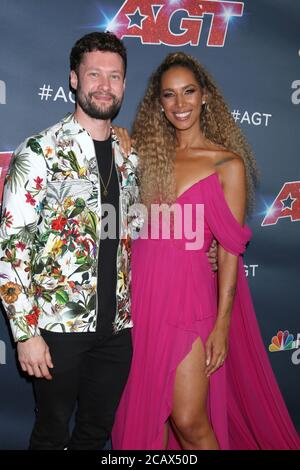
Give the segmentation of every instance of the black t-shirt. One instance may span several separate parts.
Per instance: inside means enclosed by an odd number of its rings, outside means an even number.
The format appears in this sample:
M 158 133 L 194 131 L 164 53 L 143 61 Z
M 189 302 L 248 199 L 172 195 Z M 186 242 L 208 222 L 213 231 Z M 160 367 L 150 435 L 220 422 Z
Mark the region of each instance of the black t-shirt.
M 115 164 L 112 154 L 112 143 L 110 138 L 104 141 L 94 141 L 99 173 L 106 187 L 112 166 L 111 178 L 107 188 L 107 195 L 105 195 L 105 189 L 100 178 L 102 215 L 101 228 L 101 236 L 98 254 L 98 271 L 97 282 L 98 306 L 97 329 L 102 335 L 105 330 L 112 331 L 112 324 L 115 317 L 116 309 L 116 289 L 117 271 L 116 267 L 117 259 L 117 252 L 119 241 L 119 185 L 117 172 Z M 109 203 L 114 209 L 114 211 L 110 210 L 110 217 L 107 217 L 107 209 L 103 206 Z M 113 223 L 109 223 L 112 217 Z

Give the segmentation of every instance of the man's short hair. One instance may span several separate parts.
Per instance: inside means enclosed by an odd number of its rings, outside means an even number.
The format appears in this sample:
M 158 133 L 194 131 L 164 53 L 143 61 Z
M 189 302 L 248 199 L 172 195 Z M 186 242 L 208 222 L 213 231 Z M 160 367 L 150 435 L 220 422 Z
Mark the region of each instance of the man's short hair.
M 75 44 L 72 49 L 70 55 L 70 69 L 75 71 L 78 75 L 78 69 L 83 57 L 84 53 L 89 52 L 97 51 L 106 52 L 111 52 L 116 53 L 120 55 L 123 61 L 124 69 L 124 78 L 126 74 L 127 64 L 127 54 L 126 49 L 123 43 L 114 33 L 108 32 L 94 32 L 87 34 L 79 39 Z

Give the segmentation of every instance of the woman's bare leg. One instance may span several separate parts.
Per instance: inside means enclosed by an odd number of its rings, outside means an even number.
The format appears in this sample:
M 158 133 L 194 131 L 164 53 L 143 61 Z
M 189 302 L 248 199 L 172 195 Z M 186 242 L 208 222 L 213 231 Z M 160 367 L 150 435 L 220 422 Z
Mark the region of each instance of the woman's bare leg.
M 205 374 L 205 354 L 201 340 L 198 338 L 194 343 L 191 351 L 178 366 L 176 373 L 173 402 L 173 408 L 171 416 L 172 425 L 184 450 L 218 450 L 219 446 L 207 416 L 206 405 L 209 381 L 208 377 Z

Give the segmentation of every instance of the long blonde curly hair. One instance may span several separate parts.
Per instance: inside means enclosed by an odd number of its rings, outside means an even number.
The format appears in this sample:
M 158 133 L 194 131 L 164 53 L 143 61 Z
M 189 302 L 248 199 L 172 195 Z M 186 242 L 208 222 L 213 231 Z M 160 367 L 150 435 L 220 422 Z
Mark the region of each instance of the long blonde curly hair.
M 240 129 L 236 124 L 226 103 L 221 93 L 210 76 L 204 68 L 195 58 L 182 52 L 176 52 L 168 55 L 151 77 L 144 97 L 140 104 L 133 126 L 132 135 L 139 158 L 139 172 L 141 195 L 142 202 L 147 206 L 154 202 L 160 202 L 172 204 L 176 198 L 174 163 L 176 141 L 174 128 L 169 122 L 161 110 L 160 98 L 161 94 L 161 79 L 163 74 L 172 67 L 183 67 L 192 71 L 202 90 L 207 90 L 209 98 L 209 106 L 203 108 L 200 117 L 200 126 L 206 138 L 213 142 L 242 157 L 245 164 L 247 179 L 248 208 L 252 209 L 254 202 L 254 194 L 257 181 L 257 166 L 250 147 Z

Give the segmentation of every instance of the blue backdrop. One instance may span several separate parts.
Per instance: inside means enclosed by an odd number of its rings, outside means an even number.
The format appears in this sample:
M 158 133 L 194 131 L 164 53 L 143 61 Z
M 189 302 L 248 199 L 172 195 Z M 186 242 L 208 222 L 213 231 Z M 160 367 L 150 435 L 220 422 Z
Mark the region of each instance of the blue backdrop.
M 0 0 L 1 23 L 0 36 L 0 182 L 1 186 L 11 153 L 23 139 L 49 126 L 74 109 L 73 98 L 68 89 L 68 60 L 70 49 L 78 38 L 90 31 L 108 29 L 123 37 L 128 50 L 129 62 L 126 96 L 116 123 L 129 128 L 151 72 L 170 50 L 183 50 L 197 57 L 213 75 L 223 91 L 236 121 L 240 124 L 252 145 L 261 171 L 261 183 L 254 214 L 249 223 L 255 234 L 245 257 L 245 265 L 264 342 L 281 389 L 295 424 L 300 429 L 299 395 L 300 391 L 299 375 L 300 353 L 299 293 L 300 166 L 298 157 L 300 94 L 300 3 L 293 0 L 198 1 L 190 0 L 51 0 Z M 15 351 L 4 315 L 0 315 L 0 449 L 23 449 L 27 447 L 34 416 L 34 403 L 31 384 L 20 372 L 16 363 Z M 254 348 L 255 344 L 241 344 L 241 348 Z

